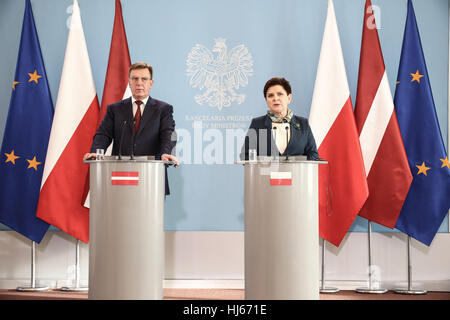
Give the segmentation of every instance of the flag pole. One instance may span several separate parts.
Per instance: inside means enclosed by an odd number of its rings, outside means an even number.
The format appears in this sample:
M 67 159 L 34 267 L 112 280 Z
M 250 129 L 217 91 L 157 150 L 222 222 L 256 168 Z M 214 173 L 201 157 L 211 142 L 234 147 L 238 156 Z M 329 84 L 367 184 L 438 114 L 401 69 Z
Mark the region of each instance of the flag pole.
M 408 269 L 408 288 L 406 289 L 398 289 L 394 290 L 395 293 L 402 294 L 418 295 L 427 294 L 427 291 L 425 290 L 416 289 L 412 289 L 412 274 L 411 253 L 411 238 L 408 234 L 407 243 Z
M 336 293 L 340 291 L 338 288 L 330 287 L 325 287 L 324 280 L 324 273 L 325 249 L 326 243 L 325 239 L 322 238 L 322 261 L 321 280 L 321 284 L 320 293 Z
M 80 252 L 80 241 L 81 240 L 77 239 L 76 244 L 76 248 L 75 267 L 76 274 L 75 283 L 75 287 L 63 287 L 59 290 L 66 291 L 72 291 L 70 292 L 77 291 L 87 291 L 89 287 L 80 287 L 80 268 L 79 264 Z
M 372 282 L 373 274 L 372 261 L 371 240 L 371 232 L 372 234 L 371 222 L 372 221 L 368 220 L 368 239 L 369 259 L 369 285 L 368 287 L 358 288 L 354 290 L 358 293 L 379 294 L 387 293 L 385 292 L 389 291 L 387 289 L 379 288 L 374 288 Z
M 16 290 L 19 291 L 28 291 L 26 292 L 35 291 L 44 291 L 49 290 L 49 287 L 45 286 L 38 287 L 36 286 L 35 271 L 35 261 L 36 263 L 35 254 L 35 241 L 32 241 L 31 254 L 31 286 L 29 287 L 17 287 Z

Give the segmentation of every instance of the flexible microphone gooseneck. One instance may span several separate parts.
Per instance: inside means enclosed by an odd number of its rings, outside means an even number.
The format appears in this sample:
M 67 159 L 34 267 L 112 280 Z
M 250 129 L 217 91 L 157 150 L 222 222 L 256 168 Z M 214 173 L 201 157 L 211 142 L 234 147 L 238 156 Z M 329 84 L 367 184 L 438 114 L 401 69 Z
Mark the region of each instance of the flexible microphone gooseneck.
M 124 134 L 124 128 L 127 123 L 127 122 L 125 119 L 122 124 L 121 130 L 121 134 L 119 146 L 119 151 L 118 160 L 122 160 L 122 149 Z
M 286 160 L 288 160 L 288 143 L 289 141 L 288 136 L 289 130 L 289 126 L 287 126 L 289 125 L 285 126 L 286 134 L 286 150 L 285 148 L 286 156 Z
M 131 137 L 131 151 L 130 160 L 134 160 L 134 142 L 136 133 L 135 128 L 136 118 L 133 118 L 133 125 L 131 127 L 132 132 Z
M 274 139 L 275 145 L 276 147 L 277 135 L 277 127 L 275 126 L 274 125 L 272 129 L 274 130 L 273 134 L 274 132 Z M 272 151 L 274 151 L 274 149 L 271 144 L 270 156 L 274 156 L 272 155 Z

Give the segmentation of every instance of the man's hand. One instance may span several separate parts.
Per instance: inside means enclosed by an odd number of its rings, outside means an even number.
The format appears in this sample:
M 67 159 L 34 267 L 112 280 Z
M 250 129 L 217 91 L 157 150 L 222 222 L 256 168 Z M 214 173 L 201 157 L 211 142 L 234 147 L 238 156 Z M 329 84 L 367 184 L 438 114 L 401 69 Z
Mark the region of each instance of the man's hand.
M 86 153 L 83 157 L 83 161 L 88 160 L 95 160 L 96 158 L 96 154 L 94 153 Z
M 168 154 L 162 154 L 161 159 L 161 160 L 166 161 L 171 161 L 175 162 L 174 166 L 175 168 L 179 166 L 180 163 L 178 158 L 175 156 Z

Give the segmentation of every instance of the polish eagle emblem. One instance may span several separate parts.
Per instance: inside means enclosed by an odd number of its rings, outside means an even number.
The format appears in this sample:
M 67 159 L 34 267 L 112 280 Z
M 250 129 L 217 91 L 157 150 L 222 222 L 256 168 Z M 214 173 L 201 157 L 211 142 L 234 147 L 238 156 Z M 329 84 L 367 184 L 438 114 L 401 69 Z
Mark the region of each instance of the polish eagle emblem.
M 245 101 L 246 95 L 235 92 L 240 88 L 248 85 L 248 77 L 252 76 L 253 68 L 253 63 L 252 56 L 246 47 L 242 44 L 235 47 L 228 52 L 225 38 L 216 38 L 214 47 L 211 50 L 201 44 L 196 44 L 189 53 L 186 61 L 187 67 L 187 74 L 190 78 L 190 85 L 194 88 L 205 90 L 202 94 L 195 95 L 195 101 L 200 105 L 206 103 L 212 107 L 216 107 L 220 110 L 224 107 L 228 107 L 234 102 L 241 104 Z

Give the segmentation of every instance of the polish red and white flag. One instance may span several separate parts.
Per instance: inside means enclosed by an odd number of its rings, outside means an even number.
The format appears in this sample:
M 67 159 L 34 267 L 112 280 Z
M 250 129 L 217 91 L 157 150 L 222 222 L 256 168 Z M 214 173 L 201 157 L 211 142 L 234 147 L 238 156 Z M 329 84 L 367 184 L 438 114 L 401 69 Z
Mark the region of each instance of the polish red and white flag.
M 110 48 L 108 63 L 99 115 L 97 123 L 97 127 L 100 125 L 104 118 L 107 111 L 107 106 L 112 103 L 122 100 L 131 96 L 131 91 L 128 84 L 128 74 L 131 62 L 122 12 L 122 8 L 120 0 L 115 0 L 115 14 L 112 34 Z M 83 206 L 90 208 L 90 198 L 88 192 Z M 105 152 L 105 155 L 111 155 L 112 143 Z
M 357 94 L 355 108 L 355 118 L 362 150 L 369 189 L 369 197 L 358 215 L 390 228 L 394 228 L 412 181 L 412 177 L 398 123 L 387 76 L 371 1 L 367 0 L 365 6 Z
M 287 185 L 292 185 L 292 172 L 271 172 L 270 175 L 270 183 L 272 186 Z
M 39 201 L 37 211 L 37 217 L 80 240 L 87 243 L 89 239 L 89 210 L 83 206 L 83 199 L 88 181 L 88 165 L 82 162 L 83 155 L 90 150 L 93 136 L 95 132 L 99 111 L 99 105 L 93 78 L 77 0 L 74 0 L 72 16 L 66 49 L 60 84 L 55 110 L 41 186 Z
M 318 148 L 319 156 L 328 162 L 328 165 L 319 164 L 319 236 L 338 247 L 368 197 L 368 189 L 362 154 L 355 122 L 340 40 L 334 8 L 333 1 L 329 0 L 328 9 L 311 108 L 309 122 Z

